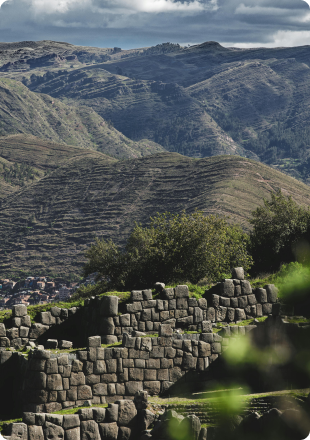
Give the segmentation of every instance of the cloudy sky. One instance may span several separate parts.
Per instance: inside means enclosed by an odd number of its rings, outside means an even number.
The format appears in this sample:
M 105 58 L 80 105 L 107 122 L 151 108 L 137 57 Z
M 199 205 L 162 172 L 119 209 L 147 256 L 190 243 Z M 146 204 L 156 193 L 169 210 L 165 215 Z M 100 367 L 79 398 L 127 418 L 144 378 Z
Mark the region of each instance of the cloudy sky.
M 227 46 L 252 47 L 259 46 L 294 46 L 310 44 L 310 0 L 248 0 L 0 0 L 0 41 L 7 42 L 12 41 L 49 39 L 59 41 L 65 41 L 75 44 L 108 47 L 118 46 L 124 49 L 154 45 L 167 41 L 183 44 L 194 44 L 213 40 Z

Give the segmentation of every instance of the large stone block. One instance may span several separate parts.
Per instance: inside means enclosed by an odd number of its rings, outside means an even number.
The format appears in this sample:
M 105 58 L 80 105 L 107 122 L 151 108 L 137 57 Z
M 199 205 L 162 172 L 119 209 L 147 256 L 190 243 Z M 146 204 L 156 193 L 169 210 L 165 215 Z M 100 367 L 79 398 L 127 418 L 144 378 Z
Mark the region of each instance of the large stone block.
M 246 296 L 240 296 L 238 299 L 238 304 L 239 308 L 242 308 L 243 309 L 247 307 L 248 303 L 248 297 Z
M 49 312 L 41 312 L 41 323 L 44 325 L 48 325 L 48 326 L 56 324 L 56 320 L 54 316 L 48 311 Z
M 29 315 L 24 315 L 26 316 L 21 317 L 21 326 L 27 327 L 31 327 L 31 319 Z
M 48 374 L 47 377 L 46 388 L 49 390 L 63 390 L 63 387 L 62 378 L 60 374 Z
M 103 296 L 101 299 L 100 311 L 100 315 L 106 317 L 110 317 L 117 316 L 118 314 L 118 302 L 119 298 L 116 296 Z M 107 333 L 110 334 L 112 333 Z
M 152 350 L 152 339 L 147 337 L 146 338 L 142 338 L 141 343 L 141 347 L 139 348 L 143 351 L 151 352 Z M 171 328 L 170 325 L 169 327 Z
M 115 325 L 112 317 L 102 317 L 100 321 L 100 333 L 103 334 L 110 335 L 114 335 Z
M 94 397 L 95 396 L 106 396 L 108 393 L 107 388 L 107 384 L 103 383 L 96 383 L 92 388 Z
M 11 435 L 10 439 L 13 440 L 27 440 L 27 432 L 28 434 L 27 425 L 24 423 L 12 423 L 11 428 Z
M 199 341 L 198 344 L 198 349 L 199 357 L 203 357 L 210 356 L 211 354 L 211 347 L 210 343 L 207 343 L 203 341 Z
M 152 291 L 151 289 L 147 289 L 142 291 L 143 295 L 143 299 L 146 300 L 152 300 L 153 294 L 152 296 Z
M 180 285 L 176 287 L 175 288 L 174 290 L 175 294 L 175 298 L 187 298 L 189 297 L 189 293 L 188 286 L 186 285 Z
M 125 383 L 125 385 L 126 395 L 130 396 L 134 396 L 137 392 L 143 390 L 143 384 L 142 382 L 134 381 L 129 381 Z
M 6 335 L 9 339 L 13 340 L 14 339 L 19 338 L 19 328 L 16 328 L 14 327 L 6 330 Z
M 116 422 L 112 423 L 101 423 L 99 424 L 100 430 L 101 438 L 105 440 L 117 440 L 118 438 L 118 430 L 119 430 L 118 426 Z
M 131 294 L 131 301 L 142 301 L 144 300 L 143 296 L 143 292 L 141 291 L 132 291 Z
M 242 280 L 241 283 L 241 294 L 244 295 L 248 295 L 252 294 L 252 289 L 249 281 L 247 280 Z
M 130 440 L 131 436 L 131 428 L 126 427 L 122 426 L 120 428 L 119 426 L 118 436 L 118 440 Z
M 258 303 L 262 304 L 267 302 L 267 291 L 265 289 L 261 288 L 257 288 L 255 291 L 256 298 Z
M 29 327 L 27 327 L 21 326 L 19 330 L 19 334 L 21 338 L 28 338 L 29 334 Z
M 112 423 L 113 422 L 117 422 L 118 420 L 118 413 L 119 407 L 118 409 L 118 404 L 111 404 L 111 402 L 108 406 L 108 407 L 106 410 L 106 422 Z
M 150 358 L 163 358 L 164 356 L 164 347 L 158 346 L 153 346 L 153 350 L 150 353 Z
M 74 429 L 70 429 L 66 430 L 66 440 L 80 440 L 80 428 L 72 428 Z
M 124 314 L 119 317 L 120 318 L 120 322 L 121 326 L 125 327 L 129 327 L 131 324 L 131 315 L 129 314 Z
M 195 307 L 194 310 L 194 322 L 195 324 L 199 323 L 203 321 L 203 310 L 199 307 Z
M 101 347 L 101 337 L 99 336 L 93 336 L 88 338 L 88 347 Z
M 2 323 L 0 323 L 0 337 L 5 337 L 6 335 L 6 329 L 4 324 Z
M 170 382 L 176 383 L 174 382 L 177 382 L 181 377 L 182 379 L 183 373 L 180 367 L 174 367 L 169 370 L 169 376 Z
M 235 311 L 235 320 L 237 321 L 241 321 L 246 319 L 246 315 L 244 309 L 236 308 Z
M 233 297 L 234 295 L 234 284 L 232 279 L 225 279 L 224 281 L 220 283 L 220 292 L 221 296 L 228 297 Z
M 28 440 L 44 440 L 43 428 L 40 426 L 32 425 L 34 426 L 28 426 Z
M 42 335 L 48 330 L 49 330 L 49 326 L 38 323 L 34 323 L 36 324 L 32 324 L 32 326 L 30 330 L 29 337 L 31 339 L 37 339 Z
M 262 305 L 262 307 L 263 315 L 267 315 L 272 314 L 272 304 L 268 303 L 266 303 Z
M 19 305 L 13 305 L 12 310 L 12 317 L 22 317 L 26 315 L 27 315 L 27 308 L 26 306 L 22 304 L 17 304 Z
M 49 422 L 45 422 L 44 432 L 44 436 L 46 440 L 63 440 L 64 438 L 64 430 L 62 427 Z M 52 405 L 46 406 L 49 408 L 56 407 L 55 403 Z M 61 403 L 60 406 L 61 408 Z
M 46 373 L 49 374 L 54 374 L 58 373 L 58 365 L 57 358 L 53 358 L 46 361 Z
M 253 294 L 251 294 L 247 296 L 248 302 L 249 305 L 252 306 L 257 304 L 256 296 Z
M 106 408 L 94 408 L 93 411 L 93 416 L 94 420 L 98 423 L 103 423 L 105 420 L 106 412 Z
M 173 300 L 175 297 L 175 292 L 173 288 L 166 288 L 162 290 L 161 297 L 165 300 Z
M 82 421 L 81 424 L 81 440 L 101 440 L 98 425 L 94 420 L 88 420 L 86 421 Z
M 230 307 L 228 308 L 227 309 L 226 318 L 227 322 L 233 322 L 235 319 L 235 309 Z
M 80 373 L 72 373 L 70 379 L 70 384 L 71 386 L 75 386 L 84 385 L 85 383 L 85 376 L 83 372 L 78 372 Z
M 216 321 L 221 322 L 221 321 L 225 321 L 226 317 L 227 309 L 226 307 L 219 306 L 219 307 L 215 309 L 216 319 Z
M 244 271 L 243 267 L 236 267 L 238 268 L 233 268 L 232 271 L 232 278 L 235 279 L 240 280 L 244 280 Z
M 215 309 L 213 307 L 209 307 L 206 312 L 206 320 L 208 321 L 215 322 Z
M 129 380 L 142 381 L 144 377 L 144 370 L 141 368 L 129 368 Z
M 85 400 L 92 399 L 92 390 L 90 386 L 86 385 L 80 385 L 77 390 L 78 396 L 78 400 Z
M 171 326 L 167 324 L 161 324 L 159 327 L 159 336 L 166 337 L 171 337 L 173 335 L 173 331 Z
M 269 284 L 264 287 L 267 293 L 267 299 L 268 303 L 275 303 L 277 302 L 278 294 L 278 290 L 274 284 Z
M 148 392 L 150 396 L 151 395 L 157 395 L 160 393 L 161 387 L 160 381 L 144 381 L 144 390 Z

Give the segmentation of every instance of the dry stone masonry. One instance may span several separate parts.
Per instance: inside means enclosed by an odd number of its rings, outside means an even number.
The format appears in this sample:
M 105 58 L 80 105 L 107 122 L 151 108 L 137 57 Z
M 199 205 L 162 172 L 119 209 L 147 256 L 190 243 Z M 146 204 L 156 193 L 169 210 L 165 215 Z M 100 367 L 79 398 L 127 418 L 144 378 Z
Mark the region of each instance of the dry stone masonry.
M 152 395 L 165 393 L 176 384 L 183 381 L 203 380 L 203 375 L 230 343 L 230 338 L 254 330 L 258 324 L 250 326 L 227 325 L 244 319 L 270 315 L 277 316 L 283 313 L 283 307 L 277 300 L 277 289 L 272 285 L 253 290 L 249 282 L 243 279 L 243 271 L 238 267 L 234 273 L 234 278 L 225 280 L 206 292 L 205 298 L 190 298 L 186 284 L 169 289 L 159 284 L 160 298 L 153 299 L 151 290 L 132 291 L 131 302 L 126 305 L 125 313 L 119 315 L 118 300 L 116 296 L 96 297 L 85 301 L 85 307 L 66 309 L 54 307 L 49 311 L 40 313 L 40 323 L 31 324 L 26 307 L 18 305 L 13 308 L 12 329 L 1 325 L 0 373 L 11 363 L 18 366 L 22 383 L 18 397 L 24 411 L 51 413 L 62 409 L 80 406 L 87 400 L 93 405 L 113 402 L 115 400 L 133 399 L 136 393 L 143 390 Z M 71 348 L 72 342 L 46 336 L 43 346 L 38 344 L 46 335 L 52 336 L 54 329 L 70 324 L 77 335 L 79 343 L 86 342 L 87 348 L 68 353 L 52 353 L 48 348 Z M 26 345 L 31 349 L 27 358 L 18 352 L 8 351 L 8 346 Z M 219 322 L 227 322 L 220 333 L 213 333 L 213 327 Z M 191 334 L 183 333 L 182 329 L 190 330 Z

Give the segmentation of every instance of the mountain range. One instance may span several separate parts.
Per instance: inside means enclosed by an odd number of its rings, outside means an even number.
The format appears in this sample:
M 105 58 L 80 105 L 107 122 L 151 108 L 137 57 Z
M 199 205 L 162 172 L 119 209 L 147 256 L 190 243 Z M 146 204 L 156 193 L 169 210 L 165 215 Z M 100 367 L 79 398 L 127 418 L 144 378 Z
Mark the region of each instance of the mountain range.
M 34 270 L 41 273 L 79 273 L 84 260 L 84 251 L 96 236 L 111 238 L 122 246 L 136 221 L 146 225 L 150 216 L 160 212 L 192 212 L 197 209 L 230 217 L 248 230 L 251 211 L 274 190 L 280 189 L 301 204 L 310 205 L 310 134 L 308 125 L 310 96 L 310 46 L 294 48 L 254 49 L 225 48 L 214 41 L 188 47 L 166 43 L 154 47 L 133 49 L 81 47 L 66 43 L 46 41 L 26 42 L 0 44 L 0 221 L 2 229 L 0 262 L 4 274 Z

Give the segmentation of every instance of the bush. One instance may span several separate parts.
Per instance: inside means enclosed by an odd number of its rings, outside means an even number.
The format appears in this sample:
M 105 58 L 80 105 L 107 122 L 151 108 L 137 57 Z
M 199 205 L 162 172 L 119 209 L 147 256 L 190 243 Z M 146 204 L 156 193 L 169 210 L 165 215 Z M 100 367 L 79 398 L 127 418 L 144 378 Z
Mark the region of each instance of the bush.
M 298 260 L 305 263 L 309 255 L 307 242 L 309 242 L 310 232 L 310 210 L 300 206 L 293 201 L 291 197 L 286 197 L 279 191 L 271 194 L 271 200 L 269 201 L 264 199 L 264 205 L 253 211 L 250 222 L 254 227 L 250 235 L 251 241 L 251 253 L 255 262 L 254 267 L 254 272 L 265 271 L 277 271 L 282 263 L 287 263 Z
M 188 281 L 195 284 L 204 277 L 214 282 L 231 271 L 232 267 L 243 266 L 247 271 L 253 262 L 247 250 L 249 239 L 247 234 L 237 225 L 229 225 L 227 219 L 211 215 L 205 217 L 201 211 L 189 214 L 184 213 L 175 215 L 169 213 L 159 214 L 155 217 L 150 219 L 150 225 L 145 228 L 137 224 L 131 234 L 123 251 L 111 241 L 98 239 L 85 254 L 89 261 L 84 268 L 84 276 L 94 272 L 98 273 L 97 279 L 108 288 L 129 289 L 150 287 L 157 281 L 162 281 L 166 283 L 174 283 Z

